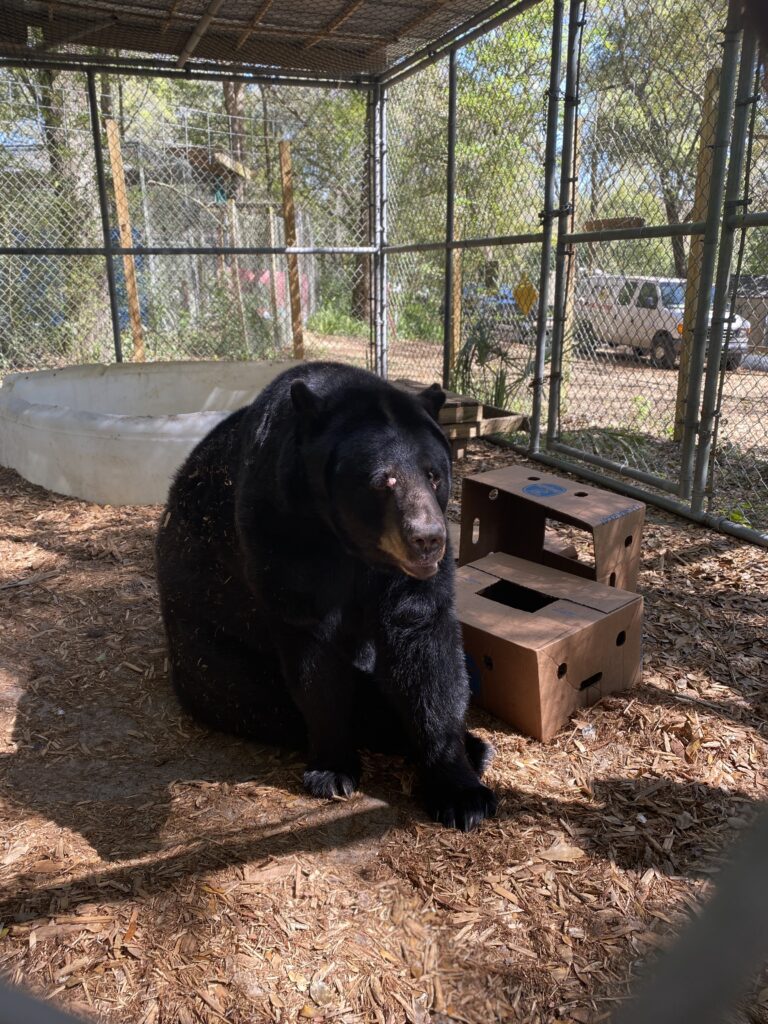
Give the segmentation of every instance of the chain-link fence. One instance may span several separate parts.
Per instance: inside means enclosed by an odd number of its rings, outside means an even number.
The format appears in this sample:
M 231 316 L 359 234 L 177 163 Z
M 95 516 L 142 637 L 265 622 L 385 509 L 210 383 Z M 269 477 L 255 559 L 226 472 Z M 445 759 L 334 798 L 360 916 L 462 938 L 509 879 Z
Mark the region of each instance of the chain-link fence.
M 111 298 L 115 306 L 118 339 L 124 358 L 267 358 L 293 351 L 295 319 L 308 356 L 337 353 L 365 366 L 370 346 L 370 253 L 370 220 L 367 96 L 359 90 L 320 90 L 229 82 L 197 84 L 104 74 L 95 76 L 95 112 L 89 104 L 88 76 L 77 71 L 5 70 L 0 78 L 0 225 L 0 360 L 4 370 L 114 359 Z M 111 257 L 111 276 L 103 258 L 87 253 L 105 244 L 93 123 L 95 113 L 104 172 L 106 212 L 111 248 L 134 251 Z M 289 243 L 302 250 L 294 265 L 279 251 Z
M 529 431 L 512 439 L 531 455 L 624 487 L 693 516 L 764 541 L 768 525 L 768 328 L 768 116 L 757 86 L 755 44 L 729 0 L 606 0 L 527 0 L 481 12 L 474 0 L 463 30 L 419 50 L 413 37 L 408 60 L 341 82 L 235 77 L 212 81 L 137 74 L 116 59 L 81 71 L 59 64 L 0 68 L 0 371 L 115 359 L 320 357 L 354 362 L 394 377 L 434 380 L 529 418 Z

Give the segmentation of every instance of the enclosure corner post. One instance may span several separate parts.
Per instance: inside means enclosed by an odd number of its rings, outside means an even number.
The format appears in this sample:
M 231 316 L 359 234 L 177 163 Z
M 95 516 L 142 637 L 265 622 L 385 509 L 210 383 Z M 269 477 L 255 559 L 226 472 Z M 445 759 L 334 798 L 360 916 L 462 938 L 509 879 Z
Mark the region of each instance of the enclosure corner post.
M 568 294 L 569 260 L 573 258 L 572 243 L 566 240 L 572 216 L 571 196 L 575 185 L 574 155 L 575 151 L 576 116 L 578 104 L 578 82 L 580 41 L 583 24 L 585 0 L 570 0 L 568 23 L 564 109 L 562 133 L 560 182 L 557 215 L 557 240 L 555 262 L 555 288 L 554 292 L 548 417 L 546 441 L 548 447 L 558 438 L 565 320 Z
M 546 358 L 547 328 L 547 315 L 549 304 L 550 268 L 556 197 L 556 173 L 557 139 L 564 0 L 555 0 L 553 8 L 552 46 L 547 113 L 547 125 L 544 164 L 544 206 L 541 214 L 542 226 L 542 236 L 536 340 L 529 450 L 533 453 L 540 451 L 541 435 L 541 418 Z
M 739 194 L 744 168 L 745 153 L 749 123 L 748 109 L 758 99 L 753 93 L 753 81 L 756 52 L 756 40 L 749 28 L 745 28 L 743 39 L 730 148 L 730 160 L 725 189 L 722 227 L 710 326 L 698 443 L 695 461 L 691 505 L 694 512 L 700 512 L 703 508 L 707 488 L 718 402 L 718 381 L 725 368 L 722 364 L 724 347 L 723 342 L 730 337 L 730 319 L 726 317 L 736 225 L 733 218 L 739 207 Z
M 740 17 L 738 0 L 730 0 L 725 31 L 712 161 L 711 181 L 702 250 L 696 319 L 691 349 L 681 450 L 680 487 L 679 496 L 685 500 L 690 500 L 692 493 L 695 454 L 699 424 L 699 408 L 709 325 L 709 314 L 720 230 L 735 84 L 740 30 Z
M 387 126 L 386 111 L 387 91 L 385 86 L 378 82 L 373 86 L 373 134 L 372 141 L 373 151 L 375 239 L 373 303 L 374 325 L 375 372 L 384 379 L 388 376 L 387 294 L 387 255 L 385 250 L 387 221 Z
M 117 362 L 123 362 L 116 285 L 114 271 L 110 218 L 105 176 L 98 107 L 95 83 L 95 72 L 91 69 L 86 71 L 89 112 L 93 140 L 99 202 L 105 256 L 111 320 L 115 357 Z
M 449 76 L 447 142 L 445 255 L 444 278 L 443 317 L 443 388 L 450 388 L 455 353 L 453 351 L 453 300 L 454 258 L 453 243 L 455 239 L 455 200 L 456 166 L 457 94 L 457 72 L 456 47 L 450 49 L 448 70 Z

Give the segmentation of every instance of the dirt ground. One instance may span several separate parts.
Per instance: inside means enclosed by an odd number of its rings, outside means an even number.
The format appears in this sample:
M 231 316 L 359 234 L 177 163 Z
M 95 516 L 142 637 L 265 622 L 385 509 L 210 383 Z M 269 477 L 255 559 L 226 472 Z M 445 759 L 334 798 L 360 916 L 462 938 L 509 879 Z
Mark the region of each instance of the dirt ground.
M 52 495 L 0 469 L 0 786 L 0 968 L 6 977 L 94 1020 L 128 1024 L 320 1021 L 393 1023 L 601 1021 L 623 1000 L 637 966 L 657 952 L 707 895 L 726 851 L 768 794 L 766 732 L 768 705 L 768 561 L 763 550 L 648 510 L 640 588 L 646 599 L 645 669 L 642 687 L 583 712 L 547 746 L 528 739 L 476 712 L 473 721 L 498 750 L 488 777 L 501 798 L 499 815 L 468 836 L 430 824 L 411 798 L 412 772 L 395 758 L 367 757 L 362 791 L 347 801 L 317 802 L 302 793 L 300 759 L 204 732 L 182 715 L 169 691 L 153 576 L 152 541 L 159 508 L 106 508 Z M 509 451 L 475 443 L 457 475 L 517 460 Z M 768 989 L 762 981 L 740 1016 L 753 1024 L 768 1021 Z
M 562 425 L 569 432 L 585 429 L 623 429 L 664 439 L 670 436 L 674 424 L 678 371 L 652 367 L 648 361 L 622 352 L 605 350 L 593 358 L 573 357 Z M 764 415 L 768 399 L 768 373 L 743 367 L 724 376 L 720 441 L 768 451 L 768 421 Z M 429 382 L 442 379 L 442 344 L 392 337 L 389 346 L 389 373 L 391 377 L 409 377 Z M 367 342 L 360 338 L 308 334 L 306 340 L 312 358 L 328 358 L 366 365 Z M 518 363 L 522 379 L 527 375 L 531 354 L 525 346 L 519 345 L 520 357 Z

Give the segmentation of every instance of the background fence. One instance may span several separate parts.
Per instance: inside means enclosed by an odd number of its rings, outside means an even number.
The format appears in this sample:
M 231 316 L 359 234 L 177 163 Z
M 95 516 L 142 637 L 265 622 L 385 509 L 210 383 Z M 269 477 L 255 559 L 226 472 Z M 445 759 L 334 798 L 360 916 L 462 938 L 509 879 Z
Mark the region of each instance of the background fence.
M 0 372 L 122 358 L 267 358 L 295 352 L 349 361 L 396 376 L 433 380 L 530 416 L 530 431 L 511 440 L 536 457 L 629 487 L 654 501 L 764 542 L 768 533 L 768 112 L 758 89 L 755 44 L 726 0 L 607 0 L 525 2 L 405 70 L 394 68 L 373 82 L 302 85 L 253 80 L 187 81 L 171 77 L 5 64 L 0 69 Z

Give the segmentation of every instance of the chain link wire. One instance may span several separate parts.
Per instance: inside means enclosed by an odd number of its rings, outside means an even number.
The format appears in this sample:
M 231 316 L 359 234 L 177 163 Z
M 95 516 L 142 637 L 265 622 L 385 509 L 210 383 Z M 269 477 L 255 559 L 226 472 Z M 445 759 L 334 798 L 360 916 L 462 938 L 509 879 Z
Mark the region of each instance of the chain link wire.
M 132 246 L 134 255 L 112 255 L 121 344 L 127 359 L 279 358 L 292 356 L 300 333 L 306 356 L 373 366 L 375 160 L 372 101 L 365 89 L 229 82 L 181 81 L 98 72 L 95 77 L 112 247 Z M 563 197 L 572 240 L 561 251 L 566 267 L 563 308 L 553 309 L 553 264 L 545 319 L 544 407 L 551 391 L 555 405 L 550 450 L 641 481 L 650 491 L 678 493 L 686 475 L 683 436 L 696 437 L 703 393 L 690 357 L 706 341 L 696 315 L 723 63 L 726 0 L 587 1 L 580 55 L 572 195 Z M 386 268 L 383 304 L 389 375 L 432 382 L 448 371 L 448 385 L 497 407 L 531 414 L 539 301 L 553 4 L 547 0 L 455 49 L 455 147 L 450 147 L 448 54 L 385 88 L 387 131 L 384 171 Z M 0 292 L 0 372 L 114 359 L 109 289 L 86 79 L 83 72 L 47 69 L 0 71 Z M 738 272 L 732 275 L 705 506 L 712 512 L 763 531 L 768 530 L 766 404 L 768 397 L 768 228 L 753 224 L 737 232 Z M 742 210 L 768 211 L 768 118 L 764 96 L 754 106 Z M 550 379 L 551 346 L 563 320 L 562 363 Z M 291 244 L 312 251 L 294 256 L 257 251 Z M 451 152 L 455 171 L 452 204 L 447 197 Z
M 213 83 L 172 83 L 165 80 L 99 75 L 98 99 L 113 244 L 150 249 L 129 258 L 113 256 L 120 332 L 126 357 L 133 357 L 136 342 L 126 270 L 135 275 L 141 338 L 146 359 L 269 358 L 291 354 L 293 331 L 288 260 L 281 254 L 238 253 L 219 250 L 286 246 L 281 149 L 290 153 L 296 245 L 307 249 L 370 246 L 370 196 L 365 95 L 355 91 Z M 0 81 L 0 186 L 2 245 L 10 249 L 30 247 L 78 248 L 104 245 L 85 77 L 73 71 L 3 71 Z M 103 257 L 58 254 L 0 256 L 0 369 L 26 369 L 113 359 L 107 276 Z M 366 366 L 370 344 L 370 255 L 329 254 L 296 256 L 302 324 L 306 353 L 335 353 Z M 192 249 L 191 253 L 156 253 L 153 249 Z

